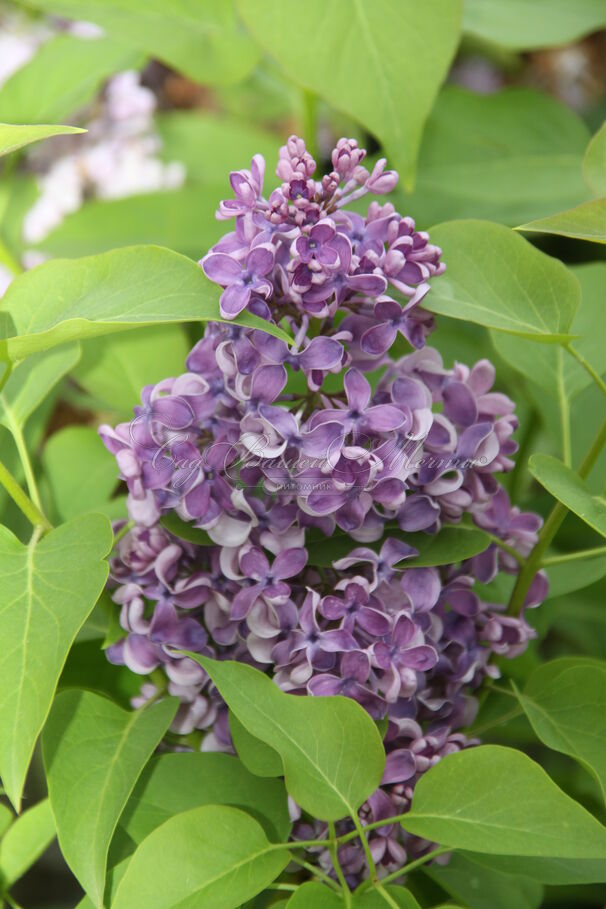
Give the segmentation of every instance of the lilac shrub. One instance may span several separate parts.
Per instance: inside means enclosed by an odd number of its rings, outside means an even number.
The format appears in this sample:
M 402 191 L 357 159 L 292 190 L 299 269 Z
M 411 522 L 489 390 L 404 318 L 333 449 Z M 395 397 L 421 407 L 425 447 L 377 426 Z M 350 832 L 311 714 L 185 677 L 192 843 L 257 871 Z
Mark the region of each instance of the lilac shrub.
M 435 320 L 420 304 L 444 268 L 439 249 L 390 203 L 371 202 L 365 216 L 349 207 L 367 193 L 384 194 L 394 189 L 398 178 L 380 159 L 370 171 L 364 165 L 365 153 L 354 140 L 341 139 L 332 153 L 332 171 L 317 180 L 315 164 L 301 139 L 293 136 L 281 150 L 276 172 L 281 184 L 265 198 L 263 157 L 229 176 L 234 197 L 221 203 L 218 216 L 234 225 L 199 263 L 210 280 L 220 285 L 222 322 L 211 323 L 188 357 L 185 374 L 145 388 L 133 422 L 99 430 L 128 488 L 128 511 L 134 526 L 124 534 L 112 564 L 112 591 L 126 635 L 107 650 L 109 659 L 142 675 L 166 673 L 166 690 L 182 701 L 172 732 L 196 737 L 202 750 L 233 750 L 226 707 L 200 665 L 177 653 L 182 650 L 246 662 L 271 674 L 283 691 L 354 698 L 380 725 L 388 758 L 382 784 L 359 812 L 364 824 L 406 812 L 417 778 L 444 756 L 474 743 L 463 734 L 476 714 L 474 694 L 485 679 L 500 675 L 494 658 L 517 656 L 534 634 L 523 615 L 509 616 L 503 603 L 493 601 L 489 586 L 499 573 L 514 575 L 536 541 L 541 519 L 512 507 L 496 475 L 512 469 L 517 422 L 512 400 L 493 389 L 496 371 L 488 360 L 446 368 L 439 353 L 425 344 Z M 417 554 L 415 540 L 464 521 L 487 531 L 493 540 L 485 551 L 456 564 L 433 567 L 405 567 Z M 393 824 L 374 830 L 368 840 L 381 872 L 394 871 L 431 846 Z M 340 848 L 340 864 L 354 882 L 366 865 L 358 840 Z M 290 332 L 293 343 L 232 321 L 246 311 Z M 523 609 L 538 605 L 546 595 L 546 579 L 540 572 L 531 586 Z M 295 837 L 323 836 L 324 824 L 299 817 Z M 185 522 L 201 539 L 194 543 L 176 534 L 174 520 Z M 332 562 L 316 553 L 346 542 Z M 149 681 L 142 687 L 142 701 L 159 690 Z M 329 871 L 328 852 L 316 858 Z

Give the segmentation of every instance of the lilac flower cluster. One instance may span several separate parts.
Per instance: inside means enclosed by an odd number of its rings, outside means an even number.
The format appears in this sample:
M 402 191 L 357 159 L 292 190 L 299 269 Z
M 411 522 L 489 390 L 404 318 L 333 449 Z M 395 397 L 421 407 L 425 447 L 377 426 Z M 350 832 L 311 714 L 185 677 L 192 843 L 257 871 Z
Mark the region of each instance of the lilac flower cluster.
M 525 556 L 535 543 L 541 519 L 513 508 L 495 476 L 513 466 L 514 403 L 493 389 L 494 369 L 488 361 L 446 369 L 438 352 L 424 345 L 432 318 L 417 305 L 429 289 L 427 279 L 443 271 L 439 250 L 389 205 L 371 204 L 366 218 L 342 207 L 367 193 L 391 191 L 397 177 L 380 161 L 370 173 L 362 165 L 364 153 L 353 140 L 340 140 L 332 155 L 333 172 L 314 181 L 315 163 L 295 136 L 281 151 L 277 171 L 281 184 L 265 201 L 262 195 L 264 162 L 256 156 L 249 170 L 230 175 L 235 198 L 221 203 L 219 218 L 236 217 L 235 226 L 201 262 L 207 275 L 221 285 L 223 323 L 210 324 L 187 359 L 187 373 L 144 389 L 133 422 L 99 430 L 128 487 L 128 509 L 135 526 L 123 537 L 112 565 L 112 590 L 126 636 L 108 650 L 109 659 L 145 676 L 163 668 L 169 691 L 183 702 L 172 730 L 184 734 L 203 730 L 202 749 L 232 749 L 226 708 L 199 664 L 174 653 L 183 649 L 244 661 L 270 673 L 283 690 L 314 695 L 342 694 L 354 698 L 385 728 L 386 768 L 382 784 L 360 811 L 363 821 L 378 821 L 406 810 L 417 778 L 443 756 L 469 744 L 461 731 L 474 717 L 473 693 L 486 677 L 498 677 L 493 657 L 519 654 L 533 633 L 522 615 L 509 617 L 488 591 L 498 572 L 514 575 L 519 565 L 511 550 Z M 437 533 L 444 524 L 458 524 L 466 515 L 496 541 L 470 560 L 437 568 L 405 567 L 418 552 L 410 543 L 412 532 Z M 406 835 L 397 824 L 373 831 L 369 842 L 380 868 L 393 871 L 429 844 Z M 291 333 L 293 343 L 231 321 L 244 308 Z M 335 537 L 352 538 L 350 553 L 327 564 L 312 554 Z M 355 841 L 344 847 L 341 862 L 353 881 L 363 872 L 364 856 Z M 546 595 L 546 580 L 538 574 L 524 606 L 537 606 Z M 397 359 L 388 356 L 399 333 L 416 349 Z M 302 819 L 294 835 L 310 838 L 309 819 Z M 147 682 L 142 699 L 156 690 Z

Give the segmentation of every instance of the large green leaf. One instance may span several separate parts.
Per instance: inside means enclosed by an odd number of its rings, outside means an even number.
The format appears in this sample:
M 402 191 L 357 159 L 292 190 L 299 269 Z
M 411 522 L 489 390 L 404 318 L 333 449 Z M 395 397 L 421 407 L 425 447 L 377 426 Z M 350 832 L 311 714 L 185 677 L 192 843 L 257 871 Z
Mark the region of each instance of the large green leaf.
M 461 12 L 459 0 L 437 0 L 421 6 L 413 0 L 307 0 L 303 17 L 297 0 L 283 0 L 278 4 L 269 4 L 263 0 L 239 0 L 238 7 L 253 35 L 283 66 L 287 74 L 360 122 L 384 143 L 393 164 L 401 168 L 406 183 L 411 184 L 423 126 L 458 44 Z M 293 32 L 294 21 L 296 25 L 296 41 Z
M 94 22 L 103 28 L 110 36 L 143 50 L 198 82 L 216 84 L 235 82 L 244 77 L 257 63 L 259 51 L 237 21 L 233 0 L 173 0 L 167 5 L 166 0 L 27 0 L 29 5 L 47 12 L 74 19 Z
M 231 807 L 210 805 L 196 808 L 176 815 L 154 830 L 141 844 L 133 856 L 117 889 L 111 909 L 225 909 L 235 909 L 269 885 L 281 872 L 289 861 L 288 850 L 274 850 L 258 822 L 242 811 Z
M 0 393 L 0 423 L 10 430 L 21 429 L 29 417 L 53 388 L 77 364 L 81 353 L 79 343 L 66 345 L 59 349 L 54 349 L 36 354 L 15 368 Z
M 325 820 L 335 820 L 354 813 L 378 785 L 383 773 L 385 757 L 382 741 L 375 725 L 366 712 L 353 700 L 341 697 L 326 697 L 296 696 L 284 694 L 267 676 L 247 665 L 231 661 L 215 661 L 192 653 L 188 654 L 205 668 L 230 708 L 250 733 L 270 745 L 282 758 L 287 789 L 301 807 L 316 817 Z
M 529 470 L 541 485 L 557 499 L 600 534 L 606 537 L 606 499 L 600 496 L 592 495 L 584 481 L 570 468 L 557 459 L 549 455 L 535 454 L 529 459 Z
M 488 41 L 515 50 L 527 50 L 569 43 L 589 33 L 600 29 L 606 25 L 606 11 L 602 0 L 575 0 L 574 4 L 566 0 L 509 0 L 505 3 L 500 0 L 465 0 L 463 27 L 466 32 Z
M 541 767 L 520 751 L 500 746 L 484 745 L 447 756 L 424 775 L 416 786 L 411 810 L 402 825 L 410 832 L 446 846 L 487 854 L 586 859 L 606 859 L 606 829 L 586 810 L 557 787 Z
M 93 607 L 106 581 L 109 566 L 102 559 L 109 552 L 113 538 L 109 521 L 104 516 L 91 514 L 62 525 L 39 540 L 34 536 L 26 547 L 5 527 L 0 527 L 0 637 L 3 643 L 0 653 L 0 677 L 4 680 L 0 694 L 0 774 L 4 786 L 14 806 L 19 806 L 26 773 L 36 741 L 48 714 L 57 682 L 74 638 Z
M 168 699 L 137 711 L 126 711 L 106 698 L 93 692 L 74 690 L 62 691 L 56 698 L 42 737 L 44 760 L 51 804 L 57 827 L 58 838 L 64 858 L 85 890 L 98 905 L 102 902 L 109 845 L 121 813 L 143 768 L 173 719 L 178 705 L 176 699 Z
M 0 355 L 4 349 L 12 359 L 21 359 L 37 351 L 47 349 L 67 341 L 92 337 L 155 323 L 215 320 L 220 319 L 217 287 L 210 283 L 196 263 L 170 250 L 149 246 L 126 248 L 82 259 L 50 261 L 18 277 L 10 286 L 2 301 L 3 310 L 12 316 L 17 334 L 0 342 Z M 265 330 L 284 339 L 285 333 L 257 317 L 244 312 L 237 322 Z
M 226 753 L 185 753 L 165 754 L 153 758 L 143 772 L 120 820 L 120 824 L 135 843 L 139 843 L 157 827 L 175 814 L 192 808 L 210 804 L 238 807 L 255 816 L 271 840 L 281 841 L 287 838 L 291 826 L 284 783 L 277 780 L 262 780 L 250 773 L 238 759 Z
M 549 342 L 561 340 L 568 336 L 581 296 L 578 281 L 562 263 L 537 250 L 520 236 L 506 227 L 486 221 L 463 220 L 443 223 L 431 229 L 431 237 L 443 250 L 443 259 L 447 266 L 446 273 L 435 280 L 423 304 L 426 309 L 455 318 L 466 320 L 514 334 Z
M 37 860 L 51 843 L 56 834 L 54 820 L 48 799 L 44 799 L 18 817 L 0 842 L 0 892 L 11 887 Z
M 234 713 L 229 711 L 229 723 L 232 740 L 237 753 L 244 766 L 252 773 L 261 777 L 270 777 L 282 776 L 283 772 L 282 759 L 276 751 L 263 741 L 250 734 Z
M 35 142 L 43 140 L 52 136 L 82 133 L 87 130 L 69 126 L 47 125 L 16 125 L 4 123 L 0 123 L 0 157 Z
M 471 909 L 537 909 L 542 905 L 543 889 L 540 884 L 520 875 L 507 874 L 474 861 L 474 856 L 454 854 L 447 865 L 441 866 L 435 864 L 425 867 L 425 873 L 452 896 Z
M 99 511 L 115 519 L 124 515 L 124 499 L 109 501 L 118 483 L 118 470 L 115 459 L 104 446 L 94 428 L 87 426 L 68 426 L 51 436 L 44 449 L 42 458 L 45 474 L 49 482 L 55 508 L 61 520 L 66 520 L 88 511 Z
M 545 345 L 529 339 L 516 337 L 500 332 L 492 331 L 492 340 L 498 352 L 505 360 L 555 398 L 563 395 L 568 402 L 591 383 L 591 376 L 567 351 L 555 345 Z M 606 321 L 602 318 L 603 302 L 603 290 L 606 280 L 606 262 L 593 262 L 570 268 L 581 285 L 582 299 L 570 328 L 574 340 L 571 344 L 599 374 L 606 372 Z
M 568 859 L 490 855 L 486 856 L 475 853 L 468 854 L 460 853 L 476 863 L 508 875 L 522 876 L 532 881 L 543 883 L 553 886 L 558 885 L 589 884 L 606 882 L 606 860 L 584 859 Z
M 571 238 L 585 240 L 602 244 L 606 243 L 606 198 L 602 198 L 583 203 L 573 208 L 521 225 L 517 229 L 521 231 L 550 234 L 554 234 Z
M 605 122 L 592 138 L 588 145 L 584 156 L 582 168 L 584 178 L 586 182 L 597 196 L 606 196 L 606 124 Z
M 141 244 L 151 244 L 167 247 L 197 260 L 219 239 L 223 229 L 214 216 L 219 200 L 229 194 L 225 187 L 188 186 L 177 190 L 135 195 L 117 199 L 88 201 L 79 210 L 68 216 L 38 244 L 37 248 L 53 256 L 73 257 L 98 254 L 117 248 Z
M 561 658 L 539 666 L 532 674 L 520 696 L 520 701 L 538 737 L 549 747 L 575 758 L 595 776 L 606 799 L 606 663 L 580 658 Z
M 440 94 L 426 126 L 420 148 L 417 180 L 413 194 L 402 198 L 402 209 L 411 213 L 419 224 L 425 226 L 456 218 L 485 218 L 511 225 L 549 214 L 586 200 L 590 196 L 581 174 L 581 160 L 589 138 L 586 126 L 576 114 L 547 95 L 527 89 L 511 88 L 494 94 L 480 95 L 457 86 L 446 86 Z
M 106 38 L 93 40 L 62 34 L 53 38 L 41 47 L 28 63 L 18 69 L 2 86 L 0 93 L 0 120 L 15 123 L 39 123 L 56 122 L 69 117 L 85 105 L 92 97 L 105 79 L 117 72 L 137 64 L 138 55 L 125 45 Z
M 90 339 L 83 344 L 81 359 L 72 375 L 84 390 L 98 400 L 103 409 L 108 407 L 117 412 L 120 418 L 132 419 L 134 406 L 140 400 L 141 390 L 146 385 L 158 383 L 167 376 L 177 376 L 185 371 L 185 362 L 191 346 L 183 327 L 179 325 L 164 325 L 150 327 L 104 337 Z
M 400 567 L 426 567 L 457 563 L 486 550 L 490 544 L 490 538 L 484 531 L 463 524 L 454 526 L 445 526 L 436 534 L 404 532 L 397 527 L 387 527 L 383 539 L 364 544 L 377 552 L 386 537 L 402 540 L 417 550 L 418 555 L 402 562 Z M 306 544 L 310 564 L 322 567 L 331 566 L 334 561 L 344 557 L 359 545 L 346 534 L 336 532 L 332 537 L 328 538 L 319 533 L 310 535 L 310 541 Z

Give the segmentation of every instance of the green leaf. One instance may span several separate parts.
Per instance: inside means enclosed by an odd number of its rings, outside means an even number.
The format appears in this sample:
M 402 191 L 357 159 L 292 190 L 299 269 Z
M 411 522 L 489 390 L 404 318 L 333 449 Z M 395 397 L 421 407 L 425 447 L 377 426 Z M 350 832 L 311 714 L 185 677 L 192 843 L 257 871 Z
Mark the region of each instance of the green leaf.
M 358 895 L 354 893 L 352 901 L 352 909 L 386 909 L 387 903 L 383 895 L 377 890 L 370 889 L 362 894 Z M 420 909 L 419 903 L 409 891 L 402 887 L 398 886 L 388 886 L 384 888 L 400 909 Z
M 278 4 L 269 4 L 263 0 L 239 0 L 238 7 L 252 34 L 282 65 L 288 75 L 361 123 L 382 142 L 395 166 L 400 168 L 407 184 L 411 185 L 423 126 L 458 45 L 462 5 L 456 0 L 436 0 L 422 6 L 411 0 L 307 0 L 303 17 L 297 0 L 283 0 Z M 293 40 L 293 22 L 296 22 L 296 40 Z M 347 23 L 347 35 L 344 39 L 343 23 Z
M 69 126 L 47 125 L 14 125 L 0 122 L 0 156 L 8 154 L 32 143 L 43 140 L 52 136 L 83 133 L 87 130 Z
M 506 4 L 499 0 L 465 0 L 463 28 L 468 33 L 485 40 L 515 50 L 526 50 L 549 47 L 573 42 L 584 35 L 600 29 L 606 25 L 606 11 L 601 0 L 575 0 L 574 4 L 566 0 L 507 0 Z
M 584 481 L 570 468 L 557 459 L 549 455 L 535 454 L 529 459 L 529 470 L 536 480 L 558 500 L 600 534 L 606 537 L 606 499 L 600 496 L 592 495 Z
M 55 836 L 55 824 L 48 799 L 45 799 L 26 811 L 16 819 L 0 843 L 0 891 L 7 890 L 32 866 L 48 847 Z
M 285 695 L 267 676 L 250 666 L 232 661 L 216 661 L 195 654 L 189 653 L 208 673 L 231 710 L 250 733 L 268 744 L 280 754 L 283 762 L 287 789 L 298 804 L 306 811 L 322 820 L 335 820 L 354 813 L 379 784 L 383 773 L 385 758 L 383 746 L 375 724 L 364 710 L 353 700 L 341 697 L 323 697 Z
M 0 802 L 0 837 L 3 835 L 13 821 L 14 817 L 12 812 L 7 806 Z
M 12 359 L 21 359 L 35 352 L 53 347 L 67 341 L 92 337 L 155 323 L 219 320 L 218 288 L 209 282 L 198 265 L 185 257 L 166 249 L 144 246 L 127 248 L 77 260 L 52 260 L 20 276 L 10 285 L 2 301 L 3 309 L 12 316 L 18 334 L 0 342 L 0 355 L 3 347 Z M 244 313 L 237 323 L 266 330 L 285 341 L 288 337 L 284 332 L 255 316 Z
M 29 417 L 60 380 L 73 369 L 80 357 L 80 346 L 76 343 L 34 355 L 24 363 L 18 365 L 12 372 L 0 394 L 0 422 L 10 430 L 22 428 Z
M 606 860 L 545 858 L 535 857 L 486 856 L 474 853 L 468 856 L 464 853 L 460 854 L 472 859 L 476 863 L 506 874 L 523 876 L 529 880 L 547 884 L 552 886 L 563 885 L 602 883 L 606 882 Z
M 586 150 L 583 161 L 582 168 L 584 178 L 587 184 L 597 196 L 606 196 L 606 121 L 592 138 L 589 143 Z
M 0 120 L 13 123 L 52 123 L 68 118 L 90 101 L 105 80 L 117 72 L 138 65 L 138 55 L 133 53 L 132 48 L 106 38 L 84 39 L 60 33 L 41 46 L 31 60 L 21 67 L 3 84 L 0 94 Z
M 561 262 L 539 251 L 517 234 L 504 226 L 484 221 L 464 220 L 444 223 L 430 230 L 432 241 L 442 247 L 447 271 L 433 282 L 431 291 L 424 300 L 423 306 L 433 312 L 477 323 L 487 327 L 548 342 L 559 341 L 567 337 L 580 300 L 580 288 L 577 280 Z
M 55 257 L 75 257 L 92 255 L 134 245 L 152 244 L 169 248 L 197 260 L 218 240 L 221 234 L 221 226 L 215 217 L 218 202 L 230 192 L 222 185 L 217 187 L 187 186 L 176 190 L 134 195 L 126 198 L 89 200 L 74 213 L 69 215 L 53 230 L 37 244 L 36 248 Z
M 34 536 L 26 547 L 5 527 L 0 527 L 0 634 L 3 644 L 0 654 L 0 677 L 6 680 L 0 695 L 0 775 L 12 803 L 18 808 L 27 770 L 36 740 L 48 715 L 56 685 L 71 645 L 79 629 L 92 609 L 106 581 L 109 568 L 103 558 L 110 550 L 113 538 L 109 521 L 104 516 L 91 514 L 62 525 L 39 540 Z
M 134 405 L 140 400 L 141 390 L 146 385 L 158 383 L 167 376 L 176 376 L 186 371 L 185 362 L 191 346 L 181 325 L 164 325 L 138 329 L 121 334 L 89 339 L 83 344 L 81 360 L 72 375 L 81 387 L 100 402 L 103 408 L 108 407 L 117 411 L 121 418 L 132 419 Z
M 544 218 L 521 225 L 516 229 L 522 231 L 557 235 L 599 243 L 606 243 L 606 199 L 603 198 L 586 202 L 575 207 Z
M 238 807 L 255 817 L 264 829 L 269 838 L 275 841 L 287 840 L 291 825 L 284 783 L 277 780 L 262 780 L 251 774 L 236 757 L 220 753 L 183 752 L 156 756 L 149 763 L 139 779 L 120 821 L 120 825 L 137 844 L 173 815 L 192 808 L 211 804 Z
M 239 757 L 246 768 L 256 776 L 265 777 L 271 777 L 282 776 L 284 771 L 281 757 L 276 751 L 263 741 L 250 734 L 233 712 L 229 710 L 229 725 L 234 746 Z
M 548 597 L 550 601 L 554 598 L 585 588 L 606 575 L 606 555 L 599 555 L 594 557 L 558 563 L 549 566 L 545 569 L 549 580 L 549 590 Z
M 417 549 L 418 555 L 402 562 L 400 567 L 428 567 L 456 563 L 472 557 L 487 549 L 490 544 L 490 537 L 483 531 L 461 524 L 454 526 L 445 526 L 436 534 L 402 532 L 398 527 L 386 527 L 383 539 L 364 544 L 378 552 L 386 537 L 400 539 Z M 331 566 L 332 562 L 349 554 L 357 544 L 346 534 L 337 533 L 329 539 L 320 534 L 310 536 L 310 542 L 306 544 L 310 564 L 322 567 Z
M 233 0 L 172 0 L 169 6 L 162 0 L 28 0 L 30 5 L 46 12 L 73 19 L 94 22 L 103 28 L 108 34 L 146 52 L 200 83 L 223 84 L 238 81 L 254 68 L 260 56 L 257 48 L 238 22 L 235 12 Z
M 591 376 L 567 351 L 555 345 L 548 345 L 498 332 L 491 332 L 492 340 L 498 352 L 506 361 L 552 396 L 558 398 L 562 396 L 569 402 L 592 382 Z M 581 304 L 577 310 L 569 331 L 576 337 L 571 344 L 599 374 L 606 372 L 606 323 L 602 318 L 604 281 L 606 283 L 606 262 L 594 262 L 572 267 L 571 271 L 580 283 L 582 295 Z
M 136 850 L 118 887 L 111 909 L 222 909 L 235 909 L 269 885 L 281 872 L 290 860 L 288 850 L 275 850 L 267 839 L 262 827 L 251 817 L 238 809 L 222 806 L 202 806 L 176 815 L 154 830 Z
M 190 522 L 182 521 L 175 512 L 169 512 L 160 518 L 160 523 L 171 533 L 181 539 L 189 541 L 201 546 L 208 546 L 215 545 L 206 531 L 195 527 Z
M 407 831 L 447 846 L 487 854 L 586 859 L 606 859 L 606 829 L 586 810 L 557 787 L 541 767 L 520 751 L 496 745 L 483 745 L 449 755 L 423 775 L 416 786 L 411 809 L 403 825 Z
M 538 883 L 520 875 L 506 874 L 476 862 L 473 857 L 455 853 L 446 866 L 428 865 L 424 870 L 427 875 L 453 897 L 471 909 L 537 909 L 542 905 L 543 889 Z
M 97 905 L 102 902 L 108 851 L 110 842 L 123 809 L 143 768 L 174 718 L 178 703 L 175 699 L 168 699 L 138 711 L 125 711 L 104 697 L 89 691 L 70 690 L 62 692 L 56 697 L 42 737 L 43 751 L 51 804 L 56 821 L 58 837 L 64 858 L 83 888 Z
M 450 84 L 442 90 L 426 125 L 420 149 L 417 179 L 413 195 L 402 195 L 400 210 L 412 213 L 418 224 L 425 226 L 456 218 L 485 218 L 514 226 L 522 222 L 546 215 L 586 200 L 590 196 L 581 174 L 581 160 L 588 141 L 588 131 L 580 117 L 548 95 L 527 89 L 511 88 L 484 96 Z
M 343 909 L 344 903 L 339 894 L 323 884 L 316 882 L 306 882 L 296 890 L 287 903 L 287 909 Z
M 42 462 L 51 490 L 56 510 L 61 520 L 68 520 L 77 515 L 91 511 L 99 511 L 117 519 L 125 514 L 123 500 L 109 501 L 118 483 L 118 470 L 115 459 L 103 445 L 96 430 L 89 426 L 68 426 L 51 436 L 43 450 Z
M 544 664 L 535 669 L 520 696 L 520 701 L 537 735 L 545 745 L 576 759 L 595 776 L 606 800 L 606 746 L 605 742 L 606 692 L 606 664 L 585 658 L 562 658 Z

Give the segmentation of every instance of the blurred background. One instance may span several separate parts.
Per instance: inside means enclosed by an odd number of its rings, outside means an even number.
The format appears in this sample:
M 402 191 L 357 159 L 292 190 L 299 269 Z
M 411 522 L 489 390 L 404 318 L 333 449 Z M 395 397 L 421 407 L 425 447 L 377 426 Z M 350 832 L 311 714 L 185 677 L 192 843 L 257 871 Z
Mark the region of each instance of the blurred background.
M 310 67 L 327 68 L 321 46 L 298 47 L 300 18 L 309 15 L 308 4 L 297 4 L 290 29 L 268 42 L 259 41 L 255 23 L 228 1 L 147 3 L 150 14 L 165 10 L 144 40 L 137 32 L 137 3 L 43 0 L 28 7 L 0 0 L 0 123 L 67 123 L 87 128 L 86 136 L 59 137 L 5 159 L 0 180 L 0 295 L 19 272 L 52 257 L 85 256 L 125 245 L 155 243 L 198 260 L 226 229 L 214 216 L 220 199 L 229 196 L 228 171 L 246 167 L 255 152 L 265 155 L 271 184 L 279 147 L 292 132 L 303 136 L 322 170 L 338 137 L 354 136 L 374 159 L 386 153 L 389 166 L 403 167 L 403 181 L 391 197 L 399 212 L 412 215 L 421 229 L 456 218 L 485 218 L 513 227 L 589 200 L 593 194 L 582 174 L 582 159 L 590 139 L 606 118 L 606 0 L 468 0 L 464 6 L 463 29 L 451 66 L 423 124 L 415 176 L 410 156 L 400 156 L 345 111 L 329 82 L 318 92 L 318 78 L 300 79 L 290 60 L 307 53 Z M 124 511 L 113 460 L 96 441 L 96 425 L 128 418 L 142 385 L 182 371 L 187 350 L 199 335 L 198 326 L 172 326 L 87 341 L 70 378 L 56 387 L 26 426 L 28 442 L 45 468 L 43 492 L 49 512 L 67 519 L 75 493 L 119 518 Z M 506 480 L 513 500 L 544 513 L 549 499 L 530 483 L 524 464 L 531 449 L 560 453 L 560 413 L 550 385 L 533 374 L 530 343 L 442 317 L 432 341 L 449 365 L 456 359 L 471 363 L 485 355 L 496 361 L 500 385 L 517 401 L 520 420 L 518 466 Z M 570 572 L 552 578 L 550 601 L 533 617 L 540 635 L 521 659 L 504 667 L 506 676 L 522 681 L 541 657 L 583 652 L 606 660 L 606 556 L 587 563 L 572 609 Z M 602 800 L 589 776 L 566 758 L 538 747 L 527 724 L 496 697 L 475 723 L 485 741 L 515 743 L 539 759 L 560 784 L 603 818 Z M 72 651 L 61 684 L 78 682 L 84 667 L 97 666 L 98 688 L 126 703 L 139 687 L 139 679 L 106 663 L 97 643 L 108 621 L 102 602 Z M 70 909 L 82 895 L 53 844 L 12 892 L 25 909 Z M 586 295 L 606 296 L 606 247 L 565 238 L 532 236 L 538 246 L 574 267 Z M 571 391 L 569 402 L 574 462 L 578 462 L 606 410 L 598 389 L 584 385 Z M 605 907 L 604 887 L 561 888 L 525 895 L 526 906 Z M 87 448 L 95 482 L 59 471 L 75 441 Z M 561 536 L 579 548 L 595 546 L 594 533 L 570 515 Z M 521 909 L 520 893 L 495 893 L 491 904 L 468 901 L 471 909 Z M 456 892 L 427 875 L 418 895 L 434 901 Z M 350 61 L 338 52 L 328 61 L 336 81 L 349 78 Z M 19 471 L 10 436 L 0 424 L 2 459 Z M 38 760 L 28 790 L 31 803 L 45 794 Z M 19 531 L 19 518 L 0 492 L 3 521 Z M 409 93 L 405 72 L 393 71 L 391 92 Z M 351 40 L 363 45 L 368 36 L 358 20 Z M 380 104 L 383 88 L 379 80 L 367 90 Z M 191 26 L 191 49 L 183 54 L 183 31 Z M 404 58 L 408 52 L 407 34 L 396 36 Z M 265 0 L 281 26 L 277 0 Z M 370 18 L 380 10 L 364 0 Z M 433 54 L 431 35 L 422 54 Z

